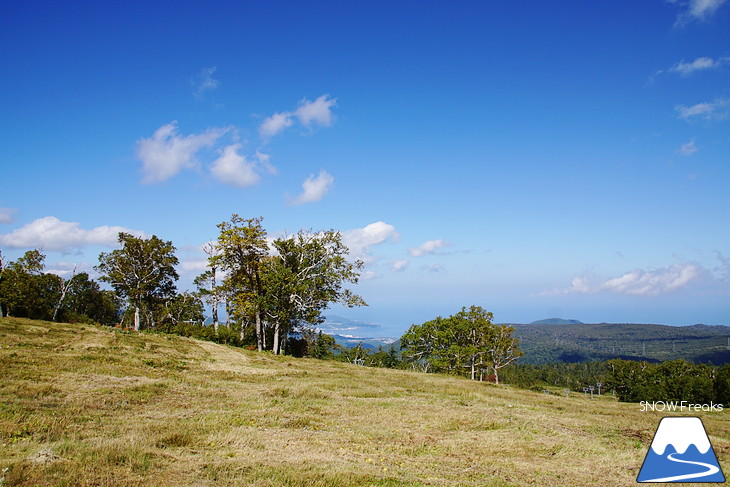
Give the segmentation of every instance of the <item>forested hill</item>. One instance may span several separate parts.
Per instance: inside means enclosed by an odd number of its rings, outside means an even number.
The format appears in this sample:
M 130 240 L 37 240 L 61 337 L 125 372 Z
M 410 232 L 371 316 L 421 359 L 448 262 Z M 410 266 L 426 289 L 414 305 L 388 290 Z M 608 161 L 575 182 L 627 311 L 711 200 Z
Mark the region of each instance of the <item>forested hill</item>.
M 520 347 L 524 354 L 517 362 L 522 364 L 573 363 L 596 360 L 601 361 L 617 358 L 653 362 L 682 359 L 697 363 L 720 365 L 730 363 L 730 326 L 697 324 L 689 326 L 672 326 L 656 324 L 614 323 L 585 324 L 578 321 L 553 318 L 525 324 L 506 323 L 515 329 L 514 336 L 520 339 Z M 391 344 L 400 351 L 400 339 Z
M 520 345 L 525 354 L 519 362 L 535 364 L 557 362 L 579 362 L 589 360 L 605 360 L 613 358 L 653 361 L 684 359 L 699 363 L 709 363 L 717 365 L 730 363 L 730 326 L 716 325 L 671 326 L 652 324 L 545 324 L 533 323 L 531 324 L 511 324 L 515 329 L 514 335 L 520 339 Z

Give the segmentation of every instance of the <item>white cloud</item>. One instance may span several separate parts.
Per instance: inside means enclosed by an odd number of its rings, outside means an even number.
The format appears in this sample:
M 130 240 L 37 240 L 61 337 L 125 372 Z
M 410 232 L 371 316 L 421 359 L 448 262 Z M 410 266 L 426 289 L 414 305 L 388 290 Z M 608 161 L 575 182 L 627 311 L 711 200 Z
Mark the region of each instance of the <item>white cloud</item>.
M 689 121 L 699 118 L 707 120 L 721 120 L 727 118 L 730 105 L 730 100 L 718 98 L 710 102 L 699 103 L 692 106 L 679 105 L 675 107 L 675 110 L 678 114 L 678 118 Z
M 87 273 L 93 278 L 97 275 L 96 271 L 93 269 L 93 265 L 88 263 L 78 263 L 62 261 L 49 264 L 45 271 L 45 272 L 57 275 L 65 279 L 71 278 L 74 274 Z
M 680 150 L 679 148 L 678 153 L 682 155 L 689 156 L 695 153 L 699 150 L 696 145 L 694 140 L 691 141 L 681 145 Z
M 206 91 L 211 91 L 217 88 L 220 82 L 212 77 L 216 70 L 216 67 L 209 67 L 201 70 L 201 71 L 195 79 L 193 83 L 195 89 L 194 93 L 196 96 L 200 96 Z
M 403 272 L 407 267 L 410 261 L 406 259 L 403 259 L 392 262 L 391 268 L 393 272 Z
M 721 58 L 717 61 L 707 57 L 700 57 L 691 62 L 686 62 L 682 61 L 674 65 L 669 71 L 674 72 L 686 77 L 698 71 L 710 69 L 718 68 L 727 61 L 728 58 Z
M 70 253 L 84 246 L 93 245 L 116 246 L 118 233 L 124 232 L 143 237 L 144 232 L 133 230 L 118 226 L 101 226 L 88 230 L 80 228 L 80 224 L 76 222 L 64 222 L 53 216 L 47 216 L 36 220 L 7 234 L 0 235 L 0 244 L 15 248 L 41 248 L 48 251 L 59 251 L 65 253 Z
M 312 128 L 316 125 L 323 126 L 330 126 L 334 121 L 334 115 L 332 109 L 336 104 L 336 99 L 331 98 L 326 94 L 311 102 L 306 99 L 302 100 L 295 111 L 278 112 L 265 119 L 259 127 L 259 133 L 262 138 L 267 140 L 277 135 L 294 124 L 294 119 L 298 120 L 302 125 L 308 128 Z
M 278 134 L 287 128 L 293 125 L 292 114 L 289 112 L 280 112 L 282 113 L 277 113 L 265 119 L 259 128 L 259 133 L 262 138 L 268 139 Z
M 425 242 L 418 247 L 409 249 L 409 253 L 414 257 L 418 257 L 430 254 L 433 254 L 436 250 L 452 245 L 452 244 L 445 241 L 441 239 L 431 240 Z
M 17 209 L 0 207 L 0 223 L 11 224 L 14 220 L 13 216 L 17 211 Z
M 684 288 L 706 276 L 708 272 L 699 264 L 687 262 L 649 271 L 640 269 L 636 269 L 625 273 L 621 276 L 600 282 L 588 275 L 576 276 L 572 279 L 570 287 L 541 293 L 542 295 L 569 294 L 577 293 L 588 294 L 607 292 L 618 294 L 646 296 L 654 296 L 669 293 Z
M 684 9 L 678 16 L 674 25 L 676 27 L 683 27 L 691 21 L 696 20 L 702 21 L 709 20 L 726 1 L 727 0 L 691 0 L 687 1 L 679 0 L 668 0 L 669 2 L 681 5 Z
M 327 193 L 330 189 L 334 182 L 334 177 L 322 169 L 317 177 L 310 175 L 302 184 L 303 192 L 297 197 L 291 201 L 291 204 L 298 205 L 320 201 Z
M 329 126 L 333 123 L 334 115 L 332 111 L 332 107 L 336 106 L 336 99 L 329 98 L 329 95 L 326 94 L 321 96 L 312 102 L 305 99 L 301 102 L 294 114 L 305 127 L 310 127 L 314 124 L 325 126 Z
M 384 243 L 388 241 L 397 242 L 400 236 L 394 226 L 381 221 L 370 224 L 364 227 L 347 231 L 342 233 L 343 242 L 350 251 L 350 256 L 364 261 L 367 263 L 373 260 L 370 254 L 371 247 Z
M 211 174 L 220 182 L 243 188 L 249 186 L 256 184 L 260 181 L 260 177 L 256 170 L 256 165 L 245 158 L 245 156 L 238 154 L 241 148 L 241 144 L 233 144 L 224 148 L 221 156 L 212 163 L 210 170 Z
M 174 176 L 184 168 L 194 167 L 196 163 L 195 154 L 201 149 L 212 145 L 225 133 L 226 129 L 211 128 L 200 134 L 195 135 L 183 136 L 178 133 L 177 122 L 174 121 L 157 129 L 152 137 L 140 139 L 137 143 L 137 157 L 143 162 L 143 183 L 152 183 L 164 181 Z
M 686 263 L 673 265 L 667 268 L 653 271 L 636 270 L 626 273 L 620 277 L 608 280 L 601 285 L 601 289 L 621 294 L 644 295 L 657 295 L 672 292 L 687 285 L 702 275 L 702 269 L 698 264 Z
M 380 278 L 383 276 L 378 273 L 372 270 L 365 270 L 360 276 L 361 279 L 366 280 L 371 280 Z
M 180 263 L 180 269 L 184 272 L 202 272 L 206 270 L 208 266 L 208 262 L 207 257 L 206 259 L 188 260 L 182 260 Z

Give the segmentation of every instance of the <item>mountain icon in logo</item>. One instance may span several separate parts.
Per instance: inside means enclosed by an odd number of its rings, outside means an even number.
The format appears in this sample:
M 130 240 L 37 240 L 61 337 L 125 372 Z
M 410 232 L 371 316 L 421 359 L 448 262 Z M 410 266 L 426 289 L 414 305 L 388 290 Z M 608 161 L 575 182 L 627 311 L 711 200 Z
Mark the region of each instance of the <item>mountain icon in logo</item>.
M 721 483 L 726 481 L 702 422 L 699 417 L 666 417 L 661 420 L 643 464 L 637 478 L 637 482 L 653 483 L 684 482 L 697 482 L 701 483 L 710 482 Z

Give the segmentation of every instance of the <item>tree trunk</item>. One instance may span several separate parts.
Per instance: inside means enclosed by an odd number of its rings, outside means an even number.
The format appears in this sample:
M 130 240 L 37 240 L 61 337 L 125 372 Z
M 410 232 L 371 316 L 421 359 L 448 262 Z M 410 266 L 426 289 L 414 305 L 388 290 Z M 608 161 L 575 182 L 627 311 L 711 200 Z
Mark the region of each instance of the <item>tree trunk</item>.
M 280 332 L 280 327 L 278 321 L 276 321 L 274 327 L 273 347 L 273 351 L 274 355 L 279 355 L 280 353 L 280 340 L 279 336 Z
M 217 334 L 219 326 L 219 325 L 217 308 L 218 304 L 217 300 L 214 300 L 213 305 L 212 316 L 214 324 L 215 331 Z
M 134 323 L 134 330 L 139 332 L 140 328 L 140 313 L 139 304 L 135 304 Z
M 212 311 L 212 316 L 214 324 L 214 328 L 217 335 L 219 326 L 218 317 L 218 302 L 216 280 L 216 272 L 217 268 L 214 266 L 211 267 L 212 275 L 212 283 L 211 290 L 213 294 Z
M 476 380 L 476 371 L 475 362 L 473 358 L 472 357 L 471 364 L 471 380 Z
M 498 369 L 499 368 L 494 368 L 495 382 L 495 384 L 499 384 Z
M 263 334 L 261 323 L 260 313 L 256 311 L 256 330 L 257 348 L 259 352 L 263 351 L 264 347 Z

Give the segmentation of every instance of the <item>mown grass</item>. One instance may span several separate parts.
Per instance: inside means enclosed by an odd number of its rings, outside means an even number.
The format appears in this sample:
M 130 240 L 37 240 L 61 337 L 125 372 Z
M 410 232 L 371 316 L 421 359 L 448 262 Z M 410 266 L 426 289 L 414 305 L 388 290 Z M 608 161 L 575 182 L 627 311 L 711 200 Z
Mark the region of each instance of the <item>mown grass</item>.
M 197 486 L 213 485 L 280 486 L 544 486 L 633 485 L 662 412 L 641 412 L 637 404 L 618 403 L 608 396 L 591 401 L 578 394 L 568 398 L 473 382 L 461 378 L 404 371 L 367 368 L 334 362 L 278 357 L 180 337 L 132 333 L 103 328 L 5 318 L 0 320 L 0 471 L 1 485 L 116 486 L 128 485 Z M 730 459 L 730 422 L 725 413 L 700 413 L 722 466 Z

